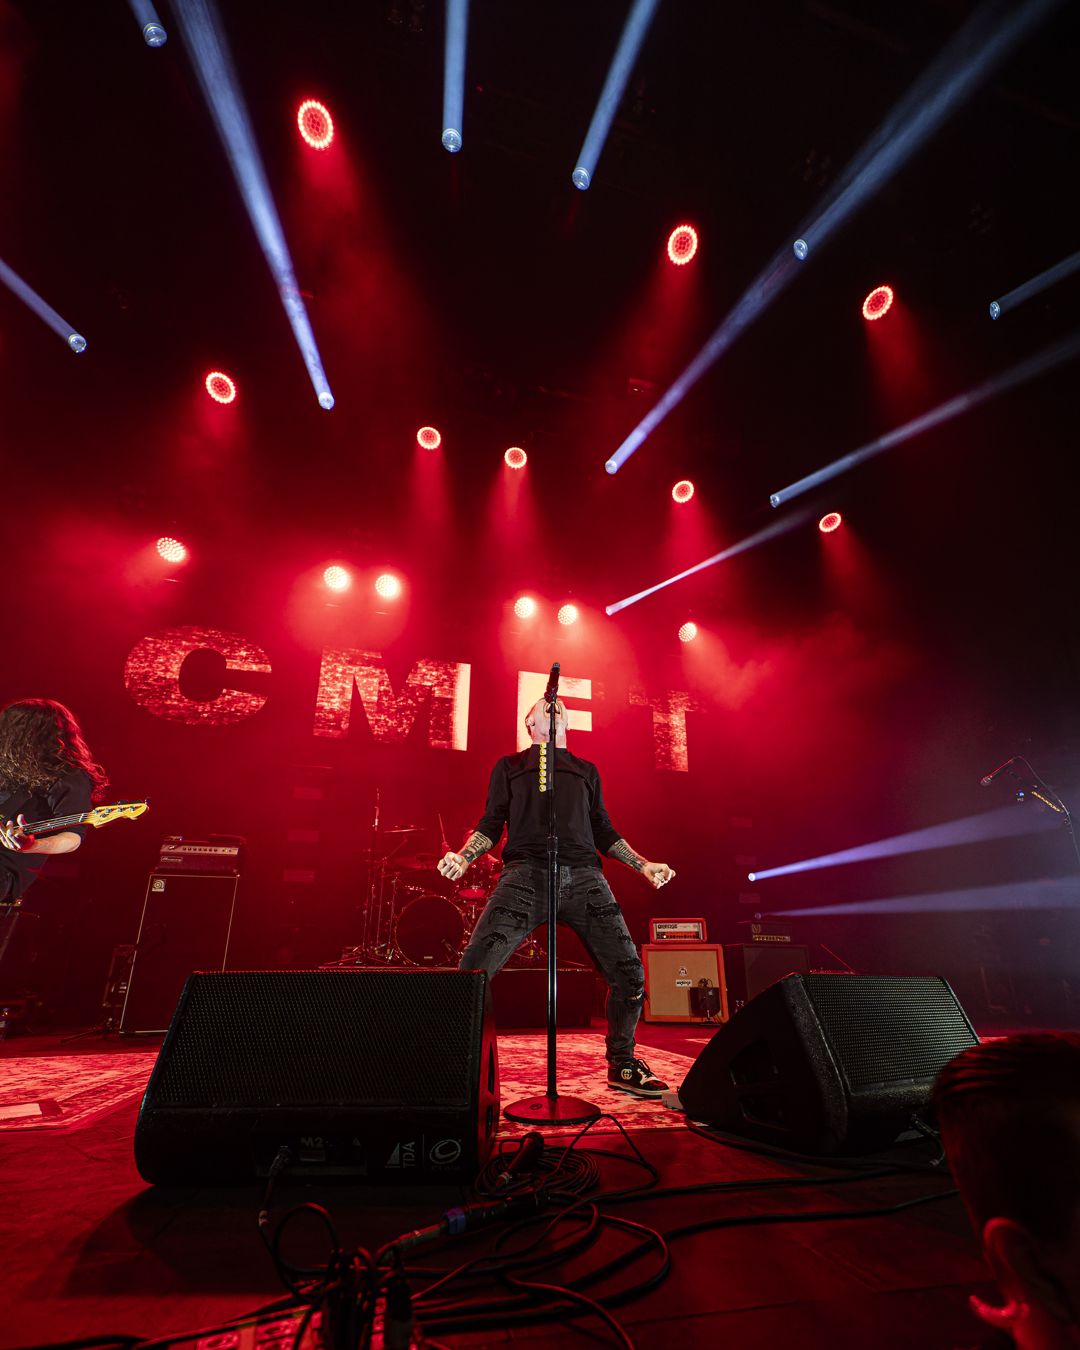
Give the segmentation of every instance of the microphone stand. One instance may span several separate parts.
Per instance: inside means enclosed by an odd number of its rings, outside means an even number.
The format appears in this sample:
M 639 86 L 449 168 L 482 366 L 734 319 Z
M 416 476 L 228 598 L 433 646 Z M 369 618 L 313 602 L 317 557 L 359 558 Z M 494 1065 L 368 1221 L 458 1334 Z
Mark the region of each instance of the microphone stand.
M 556 937 L 558 878 L 558 841 L 555 804 L 557 671 L 553 671 L 553 679 L 546 691 L 551 695 L 549 707 L 549 734 L 547 744 L 539 747 L 542 764 L 547 760 L 546 789 L 548 800 L 548 933 L 547 962 L 548 984 L 547 1009 L 547 1087 L 545 1096 L 521 1100 L 504 1108 L 503 1114 L 512 1121 L 534 1124 L 585 1124 L 601 1115 L 600 1107 L 583 1099 L 558 1094 L 556 1079 L 556 1036 L 557 980 Z

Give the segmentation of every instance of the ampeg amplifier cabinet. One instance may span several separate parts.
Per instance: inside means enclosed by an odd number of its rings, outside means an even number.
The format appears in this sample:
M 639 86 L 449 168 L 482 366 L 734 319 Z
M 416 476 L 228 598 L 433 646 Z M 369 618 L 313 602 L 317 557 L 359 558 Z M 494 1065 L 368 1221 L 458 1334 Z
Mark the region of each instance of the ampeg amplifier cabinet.
M 728 1016 L 728 1001 L 724 975 L 724 959 L 720 945 L 695 942 L 685 943 L 666 940 L 656 944 L 645 944 L 642 948 L 642 959 L 645 971 L 645 1003 L 643 1017 L 647 1022 L 697 1022 L 717 1019 L 726 1020 Z
M 912 1115 L 928 1110 L 933 1082 L 943 1065 L 979 1040 L 948 982 L 941 977 L 828 974 L 787 975 L 739 1009 L 705 1046 L 678 1091 L 688 1117 L 727 1132 L 802 1153 L 827 1155 L 886 1146 L 908 1129 Z
M 485 972 L 388 968 L 303 971 L 232 971 L 192 975 L 186 984 L 147 1088 L 135 1129 L 135 1161 L 145 1181 L 162 1184 L 244 1181 L 266 1173 L 283 1146 L 290 1152 L 288 1175 L 347 1175 L 383 1183 L 459 1185 L 472 1180 L 486 1160 L 498 1121 L 499 1089 L 496 1041 Z
M 772 945 L 754 942 L 746 944 L 725 944 L 724 953 L 728 995 L 732 1014 L 767 988 L 788 974 L 809 972 L 809 949 L 804 946 L 786 943 Z
M 150 876 L 139 927 L 128 986 L 118 1030 L 122 1034 L 150 1034 L 166 1032 L 186 978 L 195 971 L 225 969 L 238 885 L 238 877 L 155 873 Z

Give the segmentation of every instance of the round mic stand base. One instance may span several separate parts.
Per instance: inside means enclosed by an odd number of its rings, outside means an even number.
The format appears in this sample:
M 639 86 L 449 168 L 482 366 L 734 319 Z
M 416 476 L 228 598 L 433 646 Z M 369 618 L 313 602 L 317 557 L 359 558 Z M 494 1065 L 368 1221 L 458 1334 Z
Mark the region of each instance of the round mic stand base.
M 602 1113 L 598 1106 L 579 1098 L 559 1095 L 554 1097 L 545 1096 L 516 1102 L 504 1108 L 503 1115 L 511 1121 L 533 1124 L 583 1124 L 599 1117 Z

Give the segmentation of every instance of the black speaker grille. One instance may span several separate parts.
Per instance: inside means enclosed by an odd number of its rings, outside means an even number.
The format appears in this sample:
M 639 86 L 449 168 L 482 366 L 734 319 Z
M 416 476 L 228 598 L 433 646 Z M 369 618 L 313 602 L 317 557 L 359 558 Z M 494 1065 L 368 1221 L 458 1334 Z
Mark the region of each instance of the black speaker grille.
M 852 1090 L 909 1082 L 931 1082 L 945 1063 L 978 1040 L 946 980 L 938 977 L 807 975 L 800 977 L 822 1027 Z
M 278 1106 L 350 1106 L 467 1110 L 475 1099 L 483 1014 L 483 983 L 474 973 L 439 971 L 362 970 L 333 971 L 229 972 L 193 976 L 170 1036 L 172 1052 L 161 1060 L 156 1084 L 152 1084 L 155 1106 L 262 1108 Z

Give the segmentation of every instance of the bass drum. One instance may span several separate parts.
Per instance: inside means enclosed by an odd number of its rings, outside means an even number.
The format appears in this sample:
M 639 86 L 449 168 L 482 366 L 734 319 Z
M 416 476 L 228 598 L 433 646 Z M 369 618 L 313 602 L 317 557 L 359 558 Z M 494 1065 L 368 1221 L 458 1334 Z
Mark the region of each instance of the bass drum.
M 483 855 L 473 863 L 457 886 L 457 897 L 464 901 L 486 900 L 496 884 L 501 864 L 489 855 Z
M 395 946 L 402 959 L 409 965 L 423 967 L 455 967 L 464 948 L 464 924 L 460 913 L 451 901 L 441 896 L 420 891 L 407 901 L 398 916 L 395 931 Z

